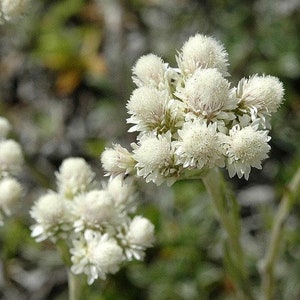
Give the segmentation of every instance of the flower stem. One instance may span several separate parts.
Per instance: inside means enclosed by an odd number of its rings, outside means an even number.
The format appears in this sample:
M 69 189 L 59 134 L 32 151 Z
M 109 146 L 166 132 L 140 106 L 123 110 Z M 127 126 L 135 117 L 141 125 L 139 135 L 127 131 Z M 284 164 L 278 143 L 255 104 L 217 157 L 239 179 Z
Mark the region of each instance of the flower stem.
M 69 300 L 79 300 L 84 299 L 84 290 L 85 284 L 84 284 L 86 279 L 79 275 L 74 274 L 69 268 L 68 271 L 68 282 L 69 296 Z
M 240 241 L 240 223 L 239 206 L 230 189 L 226 185 L 223 177 L 219 169 L 215 168 L 209 171 L 202 179 L 207 191 L 209 194 L 216 213 L 220 223 L 226 233 L 226 237 L 224 251 L 224 262 L 226 265 L 229 273 L 236 286 L 237 294 L 237 298 L 245 300 L 254 299 L 251 292 L 250 286 L 248 283 L 248 273 L 246 268 L 243 250 Z
M 265 256 L 262 261 L 261 269 L 262 283 L 262 300 L 272 300 L 273 298 L 275 283 L 274 272 L 274 268 L 279 255 L 281 241 L 283 236 L 282 231 L 295 197 L 300 188 L 300 167 L 299 167 L 287 188 L 282 198 L 273 222 L 270 238 L 270 240 Z

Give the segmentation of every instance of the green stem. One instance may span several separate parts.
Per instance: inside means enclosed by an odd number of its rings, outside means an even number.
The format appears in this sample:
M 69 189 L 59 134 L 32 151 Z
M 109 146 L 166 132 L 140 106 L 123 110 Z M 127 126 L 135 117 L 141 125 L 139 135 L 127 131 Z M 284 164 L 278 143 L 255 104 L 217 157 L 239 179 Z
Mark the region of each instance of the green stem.
M 84 295 L 84 291 L 86 278 L 82 278 L 84 277 L 80 275 L 75 275 L 69 268 L 68 270 L 68 282 L 69 296 L 69 300 L 80 300 L 85 299 Z
M 236 286 L 237 294 L 238 299 L 254 299 L 252 295 L 248 281 L 248 273 L 246 268 L 243 250 L 240 241 L 240 225 L 239 206 L 235 198 L 230 190 L 226 185 L 222 175 L 218 168 L 210 170 L 206 175 L 202 177 L 203 182 L 210 197 L 220 223 L 225 231 L 226 235 L 224 258 L 224 262 L 226 263 L 229 273 Z
M 299 167 L 287 188 L 285 193 L 284 193 L 274 219 L 271 232 L 269 245 L 266 252 L 264 259 L 263 258 L 261 267 L 262 285 L 262 299 L 267 300 L 271 300 L 273 299 L 275 283 L 274 272 L 274 268 L 279 255 L 281 242 L 283 237 L 282 231 L 295 197 L 300 188 L 300 167 Z

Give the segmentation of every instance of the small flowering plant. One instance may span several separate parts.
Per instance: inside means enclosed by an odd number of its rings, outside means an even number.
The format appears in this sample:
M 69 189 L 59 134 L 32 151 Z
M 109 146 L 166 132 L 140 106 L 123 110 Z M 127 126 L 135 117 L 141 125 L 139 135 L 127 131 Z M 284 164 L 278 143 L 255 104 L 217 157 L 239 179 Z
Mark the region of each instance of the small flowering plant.
M 10 216 L 14 212 L 21 197 L 22 192 L 22 188 L 20 183 L 15 179 L 15 175 L 21 170 L 23 163 L 23 156 L 21 146 L 16 141 L 12 139 L 8 139 L 7 136 L 11 128 L 11 127 L 7 119 L 0 117 L 0 225 L 3 225 L 6 216 Z
M 282 83 L 275 77 L 267 75 L 255 75 L 241 80 L 235 88 L 228 80 L 228 68 L 227 54 L 223 46 L 213 38 L 197 34 L 189 39 L 178 53 L 176 58 L 178 67 L 172 68 L 159 57 L 153 54 L 142 56 L 133 68 L 133 80 L 137 86 L 126 105 L 130 116 L 126 121 L 133 125 L 128 131 L 138 131 L 137 141 L 133 143 L 131 152 L 118 145 L 106 150 L 102 155 L 103 166 L 109 175 L 124 174 L 132 174 L 159 185 L 164 182 L 171 186 L 175 181 L 191 176 L 200 175 L 215 167 L 226 167 L 231 178 L 235 175 L 248 179 L 252 167 L 261 169 L 263 160 L 267 158 L 270 149 L 268 131 L 270 127 L 269 119 L 272 113 L 277 111 L 283 99 L 284 92 Z
M 92 284 L 97 278 L 106 279 L 107 274 L 117 273 L 124 261 L 143 260 L 146 248 L 151 247 L 154 241 L 154 226 L 149 220 L 141 216 L 130 216 L 136 211 L 136 193 L 131 178 L 125 179 L 121 176 L 116 176 L 101 188 L 97 188 L 94 173 L 84 159 L 76 157 L 64 159 L 56 175 L 57 183 L 57 191 L 49 191 L 35 202 L 30 213 L 35 222 L 32 226 L 32 235 L 38 243 L 47 239 L 58 246 L 70 269 L 69 280 L 75 280 L 75 275 L 86 274 L 88 284 Z M 76 299 L 78 292 L 71 290 L 74 285 L 70 282 L 70 299 Z
M 248 180 L 252 168 L 262 169 L 262 163 L 269 155 L 270 147 L 268 143 L 271 139 L 269 135 L 271 114 L 277 111 L 283 101 L 284 93 L 283 85 L 277 77 L 257 74 L 240 80 L 236 86 L 229 82 L 228 55 L 223 45 L 213 38 L 201 34 L 197 34 L 188 39 L 176 56 L 177 66 L 172 67 L 157 55 L 151 54 L 142 56 L 133 67 L 133 81 L 137 85 L 126 105 L 129 115 L 127 121 L 131 126 L 129 132 L 137 132 L 137 138 L 129 151 L 117 143 L 111 148 L 106 148 L 101 157 L 102 164 L 108 176 L 114 177 L 131 175 L 159 185 L 165 182 L 170 186 L 179 180 L 201 178 L 209 194 L 217 216 L 226 234 L 224 241 L 224 259 L 230 276 L 235 284 L 237 299 L 259 299 L 251 287 L 243 248 L 240 241 L 240 224 L 239 205 L 227 186 L 219 169 L 224 168 L 228 171 L 229 177 L 237 176 Z M 288 213 L 293 193 L 300 187 L 300 169 L 292 181 L 289 188 L 292 193 L 284 196 L 274 221 L 269 245 L 259 265 L 259 271 L 262 278 L 261 299 L 273 299 L 275 282 L 274 277 L 274 267 L 278 252 L 282 225 Z

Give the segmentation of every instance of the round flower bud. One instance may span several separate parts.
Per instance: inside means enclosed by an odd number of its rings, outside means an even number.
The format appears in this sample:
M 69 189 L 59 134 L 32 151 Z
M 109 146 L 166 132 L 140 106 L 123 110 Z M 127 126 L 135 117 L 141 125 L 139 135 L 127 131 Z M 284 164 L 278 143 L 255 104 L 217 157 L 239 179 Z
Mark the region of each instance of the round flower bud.
M 173 165 L 174 151 L 171 144 L 171 136 L 169 133 L 156 136 L 151 134 L 142 136 L 138 146 L 137 144 L 133 152 L 133 157 L 137 162 L 136 166 L 137 170 L 137 175 L 145 178 L 146 182 L 150 182 L 151 181 L 159 185 L 165 180 L 166 180 L 168 176 L 172 176 Z
M 207 126 L 206 124 L 199 121 L 192 122 L 188 122 L 184 123 L 182 129 L 178 131 L 179 137 L 179 141 L 174 142 L 174 146 L 178 149 L 174 152 L 177 154 L 177 164 L 182 164 L 184 168 L 196 168 L 201 169 L 205 167 L 211 168 L 215 166 L 224 167 L 225 165 L 223 152 L 223 148 L 219 137 L 220 133 L 217 133 L 217 123 L 210 124 Z
M 256 75 L 246 79 L 242 79 L 239 83 L 237 90 L 237 97 L 240 98 L 240 105 L 248 107 L 255 107 L 256 111 L 263 112 L 276 112 L 283 100 L 284 92 L 283 85 L 277 77 L 271 76 L 260 76 Z
M 183 74 L 187 75 L 191 75 L 199 68 L 217 68 L 224 76 L 228 75 L 227 70 L 227 66 L 228 64 L 227 59 L 228 55 L 224 48 L 222 44 L 213 38 L 198 34 L 194 36 L 189 38 L 188 42 L 185 42 L 177 58 L 177 63 Z
M 75 220 L 74 225 L 76 231 L 80 231 L 86 228 L 98 228 L 111 222 L 112 224 L 115 220 L 116 216 L 116 212 L 113 200 L 111 196 L 107 191 L 101 190 L 94 190 L 84 194 L 77 196 L 74 200 L 73 215 Z
M 111 238 L 106 234 L 102 235 L 97 232 L 94 232 L 90 230 L 85 230 L 84 237 L 79 240 L 73 240 L 73 248 L 70 249 L 72 264 L 71 271 L 76 274 L 80 274 L 85 273 L 88 277 L 88 284 L 92 284 L 97 278 L 106 279 L 106 274 L 110 273 L 114 274 L 119 270 L 120 266 L 124 259 L 123 253 L 122 249 L 113 238 Z
M 0 139 L 6 138 L 7 135 L 11 128 L 11 127 L 7 119 L 2 117 L 0 117 Z
M 80 158 L 72 157 L 73 158 L 68 158 L 63 161 L 56 175 L 59 192 L 63 194 L 66 198 L 73 198 L 74 195 L 80 192 L 83 192 L 87 190 L 92 182 L 95 176 L 94 172 L 91 169 L 84 159 Z
M 4 173 L 15 173 L 19 171 L 23 162 L 23 157 L 21 148 L 19 144 L 13 140 L 2 140 L 4 141 L 0 141 L 0 171 Z
M 144 247 L 150 247 L 153 245 L 154 241 L 154 225 L 147 219 L 143 217 L 139 216 L 135 216 L 131 222 L 126 236 L 129 243 L 130 244 L 136 245 Z
M 227 143 L 227 155 L 228 159 L 227 163 L 227 167 L 230 177 L 233 177 L 236 173 L 240 179 L 243 175 L 247 181 L 252 167 L 254 167 L 258 169 L 262 168 L 261 164 L 262 160 L 268 158 L 268 153 L 270 150 L 270 146 L 267 144 L 270 139 L 268 135 L 268 131 L 256 130 L 250 126 L 240 129 L 237 125 L 229 131 L 229 139 Z
M 210 117 L 215 113 L 222 110 L 231 109 L 236 106 L 236 101 L 230 97 L 229 90 L 229 83 L 222 75 L 217 69 L 199 69 L 193 76 L 186 81 L 185 87 L 177 92 L 176 96 L 183 100 L 186 104 L 189 110 L 197 114 L 201 113 L 202 115 Z
M 132 203 L 135 197 L 135 190 L 131 180 L 130 179 L 124 180 L 122 175 L 118 175 L 110 180 L 107 185 L 107 191 L 112 197 L 114 203 L 116 207 L 122 207 Z
M 19 182 L 13 178 L 5 177 L 7 178 L 3 178 L 0 182 L 0 206 L 6 215 L 10 215 L 12 210 L 19 199 L 20 199 L 22 191 L 22 188 Z
M 33 219 L 35 219 L 37 223 L 42 223 L 51 225 L 55 225 L 60 224 L 69 218 L 68 208 L 63 198 L 59 194 L 53 193 L 49 193 L 44 195 L 37 200 L 32 208 L 30 213 Z
M 118 144 L 114 144 L 113 148 L 106 148 L 103 152 L 101 156 L 101 161 L 103 168 L 107 173 L 107 175 L 129 174 L 133 172 L 135 164 L 135 160 L 133 158 L 131 153 L 125 148 L 124 148 Z
M 164 80 L 166 70 L 166 66 L 161 58 L 153 54 L 148 54 L 139 58 L 134 67 L 133 68 L 133 80 L 138 87 L 144 86 L 151 86 L 156 88 L 165 87 L 165 78 Z
M 137 125 L 133 127 L 128 131 L 145 131 L 154 129 L 161 126 L 164 123 L 166 106 L 169 100 L 170 100 L 167 92 L 161 92 L 156 89 L 144 86 L 134 90 L 127 104 L 128 113 L 132 115 L 132 117 L 126 120 L 128 121 L 126 122 L 135 124 Z

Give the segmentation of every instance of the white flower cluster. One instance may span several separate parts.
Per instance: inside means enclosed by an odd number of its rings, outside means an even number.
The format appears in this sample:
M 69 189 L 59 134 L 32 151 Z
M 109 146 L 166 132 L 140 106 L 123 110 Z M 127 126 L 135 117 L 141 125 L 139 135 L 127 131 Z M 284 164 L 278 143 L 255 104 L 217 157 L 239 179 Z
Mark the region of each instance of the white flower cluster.
M 36 223 L 32 227 L 32 235 L 38 242 L 48 239 L 55 243 L 60 240 L 64 240 L 70 252 L 70 259 L 72 263 L 71 271 L 76 274 L 87 274 L 89 284 L 93 283 L 97 278 L 105 279 L 107 273 L 114 273 L 118 271 L 122 262 L 133 259 L 142 260 L 146 248 L 151 247 L 154 241 L 154 225 L 147 219 L 140 216 L 130 217 L 136 208 L 135 191 L 132 180 L 128 178 L 124 180 L 122 175 L 114 177 L 101 189 L 96 188 L 94 180 L 95 174 L 83 158 L 69 158 L 64 160 L 56 174 L 57 182 L 57 192 L 51 191 L 39 198 L 32 207 L 30 213 Z
M 10 125 L 6 118 L 0 117 L 0 225 L 3 225 L 4 216 L 10 216 L 15 208 L 17 203 L 21 196 L 22 190 L 21 184 L 17 181 L 14 177 L 21 169 L 23 162 L 23 157 L 21 148 L 19 144 L 15 141 L 11 139 L 7 139 L 7 136 L 10 130 Z
M 267 158 L 270 149 L 268 132 L 271 113 L 276 112 L 283 100 L 284 92 L 282 84 L 277 77 L 262 75 L 255 75 L 248 78 L 243 78 L 235 88 L 227 79 L 228 73 L 227 53 L 221 43 L 214 39 L 197 33 L 183 45 L 176 58 L 178 67 L 173 69 L 159 57 L 153 54 L 149 54 L 141 57 L 133 68 L 133 80 L 137 87 L 133 92 L 127 104 L 127 108 L 130 116 L 126 121 L 134 125 L 128 131 L 138 131 L 137 142 L 132 144 L 132 153 L 118 144 L 111 148 L 107 148 L 103 153 L 101 159 L 104 168 L 108 175 L 127 174 L 134 174 L 158 185 L 165 181 L 169 185 L 180 179 L 197 174 L 201 174 L 210 168 L 216 167 L 226 167 L 231 177 L 235 175 L 248 179 L 252 167 L 262 169 L 261 162 Z
M 4 21 L 9 21 L 14 18 L 22 14 L 24 11 L 27 4 L 28 0 L 0 0 L 0 23 Z

